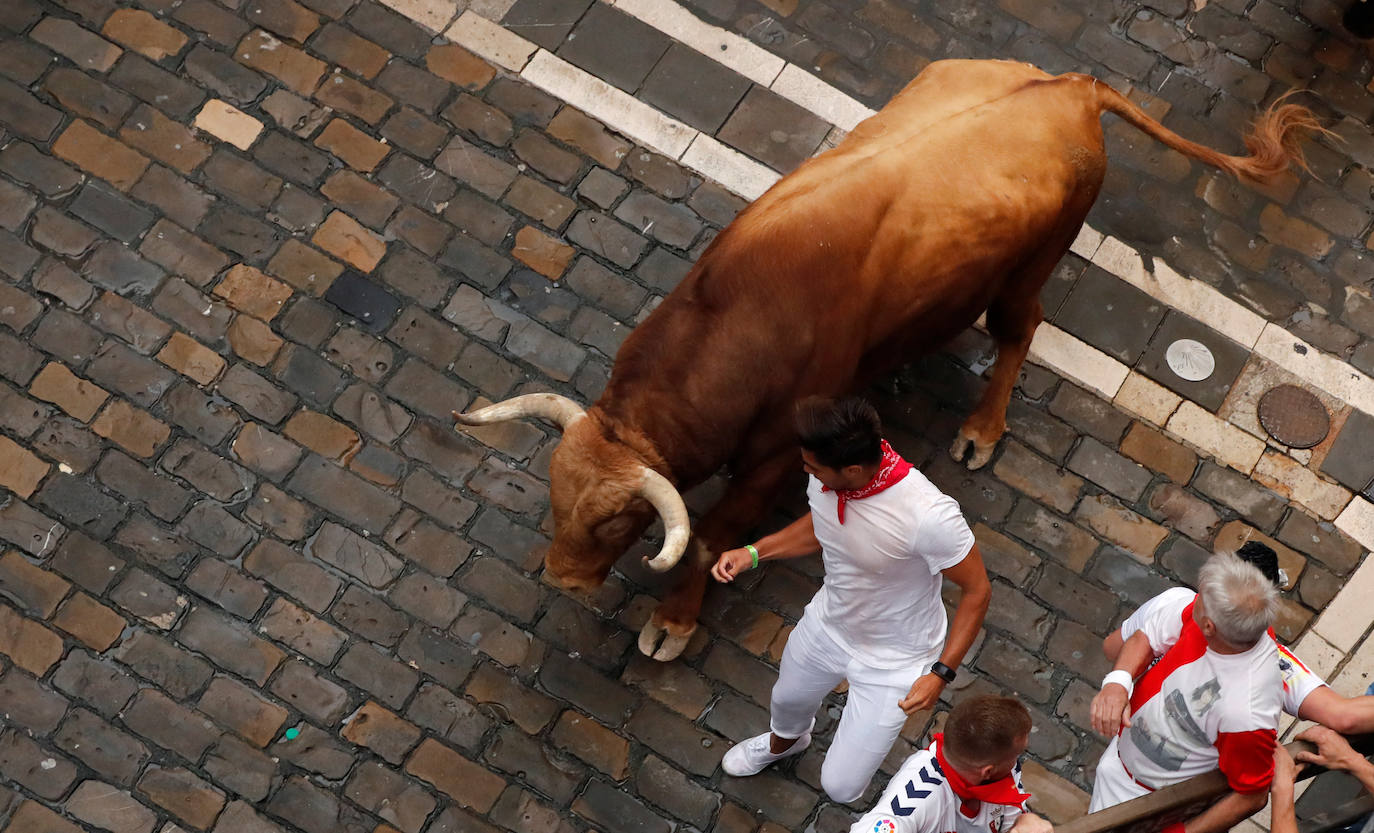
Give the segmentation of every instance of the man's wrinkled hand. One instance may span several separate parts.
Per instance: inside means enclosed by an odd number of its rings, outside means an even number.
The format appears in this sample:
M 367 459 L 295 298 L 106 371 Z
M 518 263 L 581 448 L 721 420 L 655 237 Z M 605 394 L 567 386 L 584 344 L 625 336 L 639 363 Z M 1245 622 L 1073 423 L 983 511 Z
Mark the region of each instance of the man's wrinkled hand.
M 1116 683 L 1108 683 L 1094 698 L 1090 707 L 1092 728 L 1098 733 L 1108 737 L 1114 736 L 1123 728 L 1129 727 L 1129 696 L 1124 686 Z
M 1053 825 L 1046 819 L 1030 812 L 1024 812 L 1019 817 L 1009 833 L 1053 833 Z
M 711 568 L 711 575 L 720 583 L 730 583 L 741 573 L 751 568 L 754 558 L 746 548 L 739 548 L 722 552 L 717 561 Z
M 929 673 L 917 679 L 910 689 L 906 697 L 899 701 L 900 708 L 908 715 L 933 707 L 937 701 L 946 684 L 943 679 L 933 674 Z
M 1299 751 L 1296 757 L 1298 761 L 1320 765 L 1326 768 L 1347 771 L 1367 763 L 1364 758 L 1355 751 L 1343 736 L 1326 726 L 1316 725 L 1300 733 L 1296 739 L 1311 742 L 1317 746 L 1316 752 Z

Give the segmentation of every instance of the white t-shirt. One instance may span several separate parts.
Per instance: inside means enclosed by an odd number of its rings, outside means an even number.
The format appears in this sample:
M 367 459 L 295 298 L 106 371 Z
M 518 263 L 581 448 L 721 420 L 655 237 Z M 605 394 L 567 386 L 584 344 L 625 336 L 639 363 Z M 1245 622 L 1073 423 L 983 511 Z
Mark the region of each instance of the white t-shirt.
M 1283 687 L 1282 698 L 1282 711 L 1296 717 L 1303 701 L 1314 691 L 1327 684 L 1285 646 L 1277 645 L 1279 664 Z M 1121 630 L 1122 640 L 1127 639 L 1140 629 L 1140 623 L 1146 619 L 1170 611 L 1180 614 L 1197 596 L 1191 589 L 1179 587 L 1170 589 L 1149 600 L 1122 623 Z
M 1158 660 L 1137 682 L 1131 700 L 1131 726 L 1120 733 L 1118 747 L 1121 760 L 1132 777 L 1154 789 L 1220 768 L 1232 789 L 1246 793 L 1268 788 L 1272 770 L 1272 757 L 1282 692 L 1277 646 L 1272 638 L 1262 638 L 1250 650 L 1237 654 L 1220 654 L 1208 648 L 1198 625 L 1193 621 L 1191 599 L 1180 608 L 1177 602 L 1182 596 L 1170 590 L 1171 602 L 1142 606 L 1143 615 L 1136 624 L 1147 637 Z
M 927 660 L 943 646 L 947 621 L 940 595 L 942 577 L 940 571 L 961 563 L 973 547 L 974 537 L 955 500 L 941 493 L 925 476 L 913 468 L 902 480 L 875 495 L 845 502 L 845 523 L 838 522 L 838 496 L 812 477 L 807 488 L 815 535 L 823 548 L 824 584 L 806 609 L 834 640 L 867 666 L 884 669 L 901 668 Z
M 1022 814 L 1022 807 L 984 803 L 972 818 L 963 815 L 960 800 L 954 793 L 936 765 L 934 752 L 929 747 L 912 754 L 892 778 L 887 788 L 873 809 L 858 819 L 850 829 L 850 833 L 1007 833 Z M 1018 789 L 1023 791 L 1019 763 L 1012 774 Z

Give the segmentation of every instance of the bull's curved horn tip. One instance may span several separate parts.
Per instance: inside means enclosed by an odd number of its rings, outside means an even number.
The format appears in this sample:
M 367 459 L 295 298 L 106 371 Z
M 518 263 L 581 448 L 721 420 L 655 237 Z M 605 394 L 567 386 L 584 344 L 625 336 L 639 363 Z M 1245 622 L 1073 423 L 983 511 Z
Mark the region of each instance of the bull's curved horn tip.
M 662 572 L 675 566 L 683 554 L 690 538 L 690 524 L 686 507 L 680 495 L 669 480 L 647 466 L 643 468 L 639 494 L 651 503 L 663 520 L 665 528 L 665 538 L 659 553 L 647 562 L 650 568 Z

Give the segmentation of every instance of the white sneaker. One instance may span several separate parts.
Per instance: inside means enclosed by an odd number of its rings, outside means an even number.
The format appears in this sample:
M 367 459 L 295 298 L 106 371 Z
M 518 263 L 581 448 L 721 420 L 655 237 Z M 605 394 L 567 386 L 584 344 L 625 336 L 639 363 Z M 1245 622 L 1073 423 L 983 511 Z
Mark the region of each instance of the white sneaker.
M 809 730 L 801 736 L 785 751 L 775 754 L 771 752 L 771 733 L 765 733 L 748 739 L 735 745 L 724 754 L 721 767 L 726 774 L 737 777 L 751 776 L 757 774 L 769 765 L 785 757 L 801 753 L 808 747 L 811 741 L 811 734 Z

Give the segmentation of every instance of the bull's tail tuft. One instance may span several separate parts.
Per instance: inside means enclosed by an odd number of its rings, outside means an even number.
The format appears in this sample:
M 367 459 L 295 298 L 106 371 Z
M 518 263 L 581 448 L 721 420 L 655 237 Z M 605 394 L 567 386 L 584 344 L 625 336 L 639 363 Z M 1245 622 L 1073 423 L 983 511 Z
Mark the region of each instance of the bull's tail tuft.
M 1093 85 L 1101 109 L 1113 113 L 1162 143 L 1188 156 L 1221 169 L 1233 175 L 1263 182 L 1269 181 L 1285 172 L 1293 163 L 1308 171 L 1301 147 L 1302 139 L 1313 134 L 1330 134 L 1308 108 L 1287 100 L 1294 93 L 1285 94 L 1259 115 L 1244 141 L 1251 155 L 1245 156 L 1228 155 L 1183 138 L 1147 115 L 1126 98 L 1106 84 L 1098 83 Z
M 1250 153 L 1250 157 L 1231 157 L 1239 163 L 1239 173 L 1257 180 L 1264 181 L 1285 172 L 1291 163 L 1295 163 L 1310 174 L 1312 172 L 1303 155 L 1301 141 L 1309 135 L 1332 135 L 1309 109 L 1288 100 L 1295 94 L 1296 90 L 1283 95 L 1258 116 L 1245 140 L 1245 144 Z

